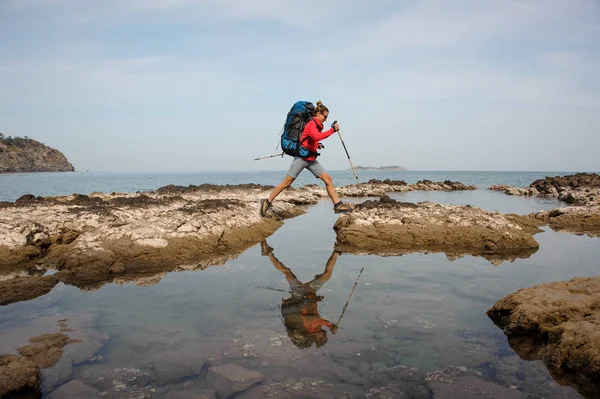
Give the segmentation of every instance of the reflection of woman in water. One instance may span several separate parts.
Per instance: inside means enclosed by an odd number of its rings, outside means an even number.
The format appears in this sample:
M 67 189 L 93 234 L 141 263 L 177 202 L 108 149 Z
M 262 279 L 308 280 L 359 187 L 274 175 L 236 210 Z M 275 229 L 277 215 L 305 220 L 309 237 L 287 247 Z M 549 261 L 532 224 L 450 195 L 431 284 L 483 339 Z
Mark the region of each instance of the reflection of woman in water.
M 321 328 L 326 326 L 334 335 L 337 331 L 337 326 L 320 316 L 318 312 L 318 302 L 322 300 L 324 296 L 318 296 L 317 292 L 330 278 L 336 261 L 339 254 L 334 251 L 327 262 L 325 270 L 322 274 L 316 275 L 314 279 L 307 283 L 300 282 L 290 269 L 283 265 L 273 254 L 273 250 L 266 242 L 261 241 L 261 255 L 268 256 L 275 267 L 284 274 L 291 288 L 291 297 L 282 301 L 281 310 L 285 326 L 289 336 L 294 344 L 300 348 L 310 348 L 314 342 L 318 348 L 327 343 L 327 332 Z

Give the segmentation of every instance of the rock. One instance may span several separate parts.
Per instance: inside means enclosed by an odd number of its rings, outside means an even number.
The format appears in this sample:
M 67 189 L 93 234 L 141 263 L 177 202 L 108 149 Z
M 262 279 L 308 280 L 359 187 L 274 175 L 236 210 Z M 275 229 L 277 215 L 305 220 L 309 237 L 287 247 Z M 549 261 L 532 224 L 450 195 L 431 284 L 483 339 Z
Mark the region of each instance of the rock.
M 358 372 L 363 377 L 367 375 L 370 369 L 370 367 L 368 363 L 364 362 L 362 362 L 359 367 Z
M 569 383 L 573 381 L 573 386 L 581 392 L 600 392 L 600 306 L 600 276 L 591 278 L 576 278 L 566 282 L 558 282 L 522 289 L 498 301 L 486 314 L 505 332 L 512 348 L 523 358 L 528 360 L 541 359 L 553 375 Z
M 95 389 L 90 387 L 82 382 L 78 380 L 73 380 L 57 389 L 47 396 L 48 399 L 91 399 L 99 397 L 98 393 Z
M 545 222 L 554 230 L 568 232 L 576 234 L 586 234 L 592 237 L 600 237 L 600 205 L 594 206 L 574 206 L 546 211 L 542 211 L 529 216 Z
M 53 367 L 42 369 L 40 372 L 42 379 L 41 388 L 43 393 L 51 392 L 62 385 L 70 381 L 73 374 L 73 367 L 72 360 L 68 357 L 63 356 Z
M 170 392 L 165 395 L 165 399 L 216 399 L 216 390 L 200 390 L 198 391 L 184 390 L 182 391 Z
M 119 262 L 115 262 L 114 264 L 109 267 L 109 272 L 112 274 L 120 274 L 125 272 L 127 270 L 126 269 L 123 263 Z
M 264 377 L 261 373 L 243 368 L 234 364 L 224 364 L 226 365 L 216 366 L 209 368 L 207 376 L 207 382 L 209 387 L 215 389 L 219 398 L 221 399 L 231 397 L 250 388 L 254 385 L 262 381 Z
M 61 152 L 44 144 L 30 138 L 14 137 L 6 137 L 2 135 L 0 138 L 0 173 L 31 172 L 70 172 L 75 170 L 73 166 Z
M 434 381 L 427 383 L 433 394 L 434 399 L 456 398 L 467 399 L 479 399 L 483 397 L 493 399 L 493 398 L 502 399 L 519 399 L 527 397 L 521 392 L 470 376 L 463 376 L 451 382 Z
M 327 367 L 327 370 L 335 375 L 337 379 L 341 380 L 342 381 L 346 381 L 354 379 L 356 376 L 349 368 L 342 366 L 341 366 L 334 363 Z
M 165 385 L 173 383 L 192 376 L 198 375 L 204 365 L 204 361 L 201 352 L 190 350 L 187 348 L 173 351 L 162 352 L 154 356 L 153 366 L 156 376 L 156 380 L 159 385 Z
M 30 391 L 34 392 L 39 391 L 39 385 L 38 368 L 34 362 L 28 358 L 11 355 L 0 355 L 0 398 L 19 391 Z
M 488 257 L 495 261 L 502 258 L 511 259 L 518 257 L 528 257 L 537 250 L 538 244 L 533 238 L 529 230 L 525 231 L 519 224 L 498 213 L 493 213 L 471 206 L 442 205 L 426 202 L 417 204 L 401 202 L 387 198 L 379 201 L 366 201 L 359 205 L 350 213 L 339 218 L 334 227 L 337 235 L 336 249 L 345 252 L 358 253 L 399 255 L 405 253 L 426 251 L 431 252 L 443 252 L 454 257 L 466 254 Z
M 33 298 L 47 292 L 54 283 L 61 282 L 83 288 L 96 288 L 115 279 L 130 281 L 173 271 L 202 269 L 212 265 L 220 265 L 236 257 L 243 251 L 267 237 L 283 224 L 272 218 L 261 218 L 258 213 L 259 199 L 269 194 L 262 185 L 195 187 L 179 191 L 177 187 L 161 190 L 157 193 L 72 195 L 39 200 L 32 196 L 20 200 L 13 206 L 0 208 L 0 273 L 31 269 L 32 263 L 41 270 L 54 269 L 60 270 L 49 278 L 0 282 L 0 301 L 5 304 Z M 277 219 L 285 219 L 305 212 L 292 202 L 316 202 L 320 198 L 320 188 L 292 190 L 276 202 Z M 168 195 L 169 191 L 178 195 Z
M 410 185 L 403 181 L 398 181 L 387 179 L 383 180 L 371 179 L 366 183 L 356 184 L 336 188 L 336 192 L 341 196 L 351 197 L 380 196 L 395 192 L 422 191 L 453 191 L 474 190 L 478 189 L 474 186 L 470 186 L 459 182 L 454 182 L 447 180 L 443 182 L 435 182 L 428 180 L 423 180 Z
M 500 191 L 508 195 L 519 196 L 536 196 L 540 194 L 536 189 L 532 187 L 520 188 L 516 187 L 512 187 L 505 185 L 493 185 L 489 187 L 489 190 L 496 191 Z
M 503 185 L 495 185 L 490 187 L 489 190 L 501 191 L 509 195 L 541 196 L 543 197 L 556 198 L 569 204 L 584 206 L 589 206 L 600 205 L 600 175 L 592 173 L 578 173 L 574 175 L 551 177 L 534 181 L 527 187 L 522 188 Z
M 554 191 L 561 191 L 561 189 L 570 188 L 580 189 L 583 188 L 595 188 L 600 187 L 600 175 L 593 173 L 575 173 L 577 174 L 564 176 L 548 177 L 531 182 L 530 187 L 536 188 L 541 193 L 545 194 Z
M 566 386 L 562 387 L 555 383 L 543 363 L 536 361 L 525 361 L 514 355 L 495 360 L 488 363 L 494 376 L 493 377 L 494 381 L 506 387 L 516 387 L 522 392 L 530 397 L 539 397 L 547 399 L 553 399 L 580 398 L 581 396 L 574 390 Z M 479 373 L 480 378 L 482 373 Z

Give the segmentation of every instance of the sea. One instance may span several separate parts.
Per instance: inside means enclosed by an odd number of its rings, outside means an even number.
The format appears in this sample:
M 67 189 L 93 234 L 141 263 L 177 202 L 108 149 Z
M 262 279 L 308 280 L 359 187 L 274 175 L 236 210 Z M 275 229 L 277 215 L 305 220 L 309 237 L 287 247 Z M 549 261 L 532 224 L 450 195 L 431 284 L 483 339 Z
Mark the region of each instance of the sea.
M 502 297 L 525 287 L 578 277 L 597 276 L 600 272 L 600 239 L 545 229 L 534 236 L 541 248 L 530 256 L 495 265 L 480 256 L 448 257 L 443 253 L 413 253 L 400 256 L 363 256 L 342 254 L 331 264 L 335 241 L 334 224 L 338 218 L 327 199 L 309 208 L 307 214 L 286 221 L 263 245 L 255 245 L 227 263 L 202 270 L 164 273 L 150 282 L 114 282 L 90 290 L 60 283 L 42 297 L 0 307 L 0 338 L 34 334 L 41 320 L 58 318 L 75 320 L 83 315 L 94 315 L 86 327 L 106 337 L 92 358 L 76 362 L 62 374 L 60 385 L 78 379 L 106 397 L 191 397 L 215 388 L 209 369 L 229 363 L 261 374 L 263 380 L 238 392 L 236 397 L 346 397 L 350 398 L 439 397 L 442 388 L 431 383 L 432 376 L 451 375 L 488 382 L 531 398 L 585 398 L 585 389 L 549 373 L 543 362 L 516 353 L 501 330 L 485 314 Z M 104 192 L 147 192 L 169 184 L 182 185 L 255 183 L 274 186 L 284 177 L 285 171 L 239 172 L 157 173 L 87 172 L 0 175 L 0 201 L 13 201 L 25 194 L 47 196 Z M 520 187 L 547 176 L 567 175 L 571 172 L 483 171 L 358 171 L 360 182 L 376 179 L 452 181 L 478 186 L 476 191 L 393 193 L 392 198 L 409 202 L 430 201 L 452 204 L 468 204 L 492 211 L 523 214 L 565 206 L 554 199 L 515 197 L 486 189 L 497 183 Z M 325 328 L 326 334 L 313 342 L 298 340 L 286 320 L 294 290 L 302 283 L 315 289 L 321 299 L 315 304 L 321 317 L 339 326 L 335 334 Z M 330 171 L 336 186 L 356 182 L 352 170 Z M 293 185 L 320 183 L 305 171 Z M 60 384 L 53 380 L 46 393 Z

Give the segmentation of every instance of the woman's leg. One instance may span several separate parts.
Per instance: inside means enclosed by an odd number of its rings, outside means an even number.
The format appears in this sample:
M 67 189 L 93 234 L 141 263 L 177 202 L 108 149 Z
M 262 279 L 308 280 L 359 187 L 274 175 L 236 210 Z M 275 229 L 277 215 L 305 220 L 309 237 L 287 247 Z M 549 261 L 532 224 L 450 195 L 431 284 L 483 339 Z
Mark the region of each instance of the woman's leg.
M 295 178 L 288 175 L 286 175 L 282 182 L 279 184 L 274 188 L 269 196 L 268 200 L 271 204 L 274 200 L 280 193 L 291 185 L 295 179 Z
M 322 173 L 317 177 L 320 179 L 325 183 L 327 192 L 333 203 L 336 204 L 340 201 L 337 194 L 335 190 L 331 176 L 326 172 Z

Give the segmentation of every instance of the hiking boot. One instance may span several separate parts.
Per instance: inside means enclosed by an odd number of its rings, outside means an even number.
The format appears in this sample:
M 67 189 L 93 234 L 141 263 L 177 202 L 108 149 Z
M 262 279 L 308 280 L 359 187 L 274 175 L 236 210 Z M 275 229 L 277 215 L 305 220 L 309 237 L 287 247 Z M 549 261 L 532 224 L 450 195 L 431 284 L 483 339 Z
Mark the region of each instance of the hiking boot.
M 341 201 L 340 201 L 334 205 L 334 212 L 337 213 L 344 213 L 349 212 L 353 210 L 353 206 L 350 204 L 344 203 Z
M 272 205 L 268 200 L 269 199 L 261 199 L 260 208 L 260 216 L 265 217 L 266 217 L 266 212 L 270 209 Z

